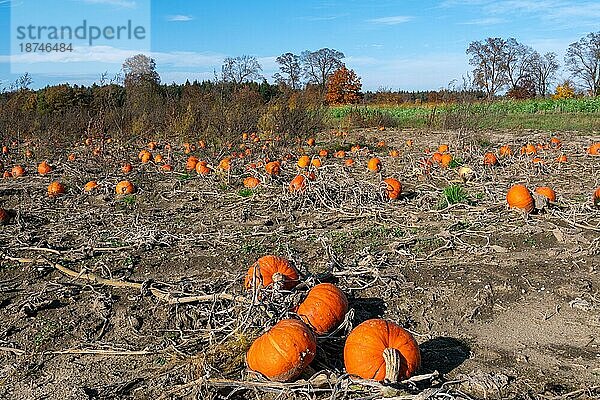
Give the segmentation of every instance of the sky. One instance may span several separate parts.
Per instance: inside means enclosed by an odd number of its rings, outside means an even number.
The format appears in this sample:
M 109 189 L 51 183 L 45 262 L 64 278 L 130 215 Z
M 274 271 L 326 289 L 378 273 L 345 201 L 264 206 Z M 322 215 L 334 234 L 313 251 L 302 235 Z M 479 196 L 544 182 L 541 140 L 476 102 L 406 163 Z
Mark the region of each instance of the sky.
M 125 58 L 140 51 L 154 58 L 163 83 L 211 79 L 219 72 L 224 58 L 248 54 L 257 57 L 263 69 L 262 74 L 269 82 L 278 70 L 275 58 L 285 52 L 297 53 L 328 47 L 344 52 L 346 66 L 355 70 L 362 79 L 364 90 L 433 90 L 449 87 L 452 81 L 462 83 L 462 77 L 471 69 L 465 52 L 470 42 L 491 37 L 514 38 L 542 53 L 552 51 L 558 54 L 561 62 L 567 46 L 589 33 L 600 30 L 600 1 L 520 0 L 495 1 L 489 0 L 377 0 L 249 0 L 194 1 L 174 0 L 52 0 L 65 5 L 48 7 L 48 0 L 0 0 L 0 88 L 12 82 L 24 71 L 31 72 L 34 88 L 65 82 L 86 85 L 100 81 L 101 71 L 106 71 L 110 77 L 118 73 Z M 79 49 L 67 59 L 57 54 L 53 64 L 40 62 L 30 54 L 12 54 L 19 63 L 15 73 L 11 73 L 11 41 L 15 40 L 15 23 L 43 23 L 43 18 L 62 24 L 78 24 L 83 15 L 101 26 L 118 23 L 129 16 L 135 20 L 148 18 L 143 24 L 148 34 L 145 43 L 121 43 L 114 47 L 110 41 L 100 42 L 92 51 Z M 568 72 L 561 71 L 558 78 L 567 78 Z

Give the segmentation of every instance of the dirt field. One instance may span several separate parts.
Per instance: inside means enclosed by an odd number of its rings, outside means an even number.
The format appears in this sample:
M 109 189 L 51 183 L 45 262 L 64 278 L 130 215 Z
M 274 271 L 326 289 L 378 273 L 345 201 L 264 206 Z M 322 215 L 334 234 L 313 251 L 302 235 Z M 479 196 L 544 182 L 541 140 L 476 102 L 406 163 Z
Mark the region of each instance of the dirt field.
M 533 164 L 529 156 L 509 157 L 493 168 L 482 166 L 483 154 L 509 142 L 516 154 L 524 143 L 547 143 L 552 135 L 546 132 L 433 133 L 371 129 L 352 132 L 346 137 L 318 135 L 316 148 L 304 148 L 311 154 L 324 147 L 331 151 L 360 143 L 372 152 L 348 153 L 356 162 L 353 168 L 343 167 L 343 159 L 327 158 L 304 194 L 290 194 L 287 186 L 296 173 L 297 147 L 270 154 L 273 159 L 292 152 L 279 178 L 268 178 L 263 169 L 247 172 L 247 160 L 237 160 L 231 173 L 205 177 L 183 173 L 187 155 L 177 150 L 173 159 L 174 173 L 159 172 L 156 165 L 136 162 L 139 147 L 110 144 L 95 158 L 88 146 L 75 147 L 76 161 L 65 161 L 70 150 L 59 151 L 49 160 L 54 169 L 50 176 L 39 176 L 34 169 L 42 157 L 23 158 L 21 149 L 2 159 L 5 169 L 22 162 L 30 174 L 18 179 L 0 179 L 0 206 L 14 213 L 11 222 L 0 230 L 0 399 L 105 399 L 278 398 L 307 398 L 311 391 L 318 398 L 381 398 L 380 388 L 354 384 L 343 374 L 342 345 L 349 328 L 371 317 L 390 318 L 411 331 L 422 348 L 422 375 L 436 370 L 442 375 L 391 394 L 419 398 L 598 398 L 600 391 L 600 212 L 592 206 L 591 194 L 600 184 L 600 157 L 587 156 L 585 149 L 600 138 L 560 133 L 562 149 L 540 151 L 544 164 Z M 349 296 L 352 310 L 344 327 L 329 338 L 320 338 L 317 357 L 303 379 L 325 369 L 332 372 L 325 383 L 269 384 L 245 371 L 244 355 L 252 340 L 289 311 L 317 281 L 335 281 Z M 222 297 L 169 305 L 168 298 L 221 293 L 244 296 L 243 277 L 254 260 L 269 253 L 289 258 L 304 275 L 305 284 L 290 294 L 271 293 L 258 304 Z M 506 209 L 505 194 L 513 183 L 555 188 L 558 203 L 531 216 Z M 455 168 L 423 167 L 424 148 L 435 150 L 440 143 L 449 143 L 451 153 L 475 171 L 468 183 L 460 179 Z M 125 159 L 135 165 L 128 177 L 138 188 L 137 195 L 115 197 L 114 185 L 125 177 L 119 169 Z M 397 201 L 385 200 L 379 182 L 390 175 L 403 182 L 403 197 Z M 447 206 L 442 199 L 443 187 L 459 183 L 469 196 L 464 202 Z M 59 180 L 68 186 L 66 195 L 50 199 L 45 190 L 52 180 Z M 252 174 L 264 181 L 253 193 L 242 191 L 242 179 Z M 117 282 L 142 283 L 125 287 L 91 283 L 88 273 Z M 364 166 L 373 153 L 383 161 L 382 173 L 369 173 Z M 101 190 L 93 194 L 82 193 L 84 183 L 97 178 Z M 216 162 L 223 156 L 202 150 L 195 155 Z M 562 152 L 570 159 L 565 165 L 554 162 Z M 58 270 L 61 266 L 80 274 L 73 278 Z M 399 149 L 400 157 L 387 156 L 391 148 Z M 383 139 L 387 147 L 375 147 Z

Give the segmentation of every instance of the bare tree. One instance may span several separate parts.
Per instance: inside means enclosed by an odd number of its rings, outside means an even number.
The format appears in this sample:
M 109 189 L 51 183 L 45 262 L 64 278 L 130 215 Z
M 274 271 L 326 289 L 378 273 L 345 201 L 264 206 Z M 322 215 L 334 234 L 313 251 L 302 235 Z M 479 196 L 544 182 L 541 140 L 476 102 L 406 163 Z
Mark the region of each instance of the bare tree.
M 473 72 L 473 78 L 476 85 L 484 90 L 488 99 L 492 99 L 495 94 L 504 87 L 508 80 L 506 64 L 506 51 L 507 46 L 506 41 L 500 38 L 488 38 L 483 41 L 477 41 L 471 42 L 466 52 L 471 56 L 469 63 L 474 67 Z
M 557 72 L 560 66 L 558 62 L 556 53 L 552 52 L 545 53 L 542 57 L 537 51 L 534 51 L 531 58 L 531 65 L 530 69 L 531 73 L 531 77 L 534 83 L 537 94 L 545 97 L 548 92 L 549 85 L 554 81 Z
M 519 42 L 513 38 L 508 38 L 505 43 L 505 48 L 504 61 L 506 70 L 507 82 L 510 86 L 510 89 L 515 89 L 523 85 L 525 81 L 530 79 L 532 61 L 532 57 L 534 50 L 530 47 Z
M 124 62 L 122 68 L 125 74 L 125 85 L 127 86 L 144 82 L 160 83 L 160 77 L 156 70 L 156 65 L 155 60 L 143 54 L 138 54 L 128 58 Z
M 565 57 L 565 64 L 572 73 L 573 77 L 579 80 L 588 89 L 591 96 L 595 96 L 600 95 L 600 32 L 591 33 L 582 38 L 577 42 L 571 44 L 568 48 Z
M 279 68 L 282 74 L 276 73 L 273 77 L 277 83 L 285 84 L 294 90 L 300 89 L 302 70 L 300 63 L 300 56 L 288 52 L 277 57 L 276 62 L 280 65 Z
M 225 82 L 231 82 L 235 84 L 239 84 L 260 79 L 262 77 L 260 73 L 262 68 L 255 56 L 244 55 L 233 58 L 229 57 L 224 59 L 222 67 L 222 77 Z
M 313 52 L 306 50 L 301 53 L 301 59 L 303 66 L 303 72 L 309 83 L 318 84 L 323 91 L 326 86 L 328 78 L 332 75 L 335 70 L 343 66 L 342 60 L 345 56 L 343 53 L 334 49 L 324 48 Z

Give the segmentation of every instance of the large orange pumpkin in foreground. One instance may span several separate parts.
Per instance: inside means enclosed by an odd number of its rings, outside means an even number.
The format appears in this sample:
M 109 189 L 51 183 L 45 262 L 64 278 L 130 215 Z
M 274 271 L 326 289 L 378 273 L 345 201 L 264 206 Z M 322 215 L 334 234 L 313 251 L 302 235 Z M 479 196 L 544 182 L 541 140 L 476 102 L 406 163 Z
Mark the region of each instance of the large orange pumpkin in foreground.
M 322 283 L 313 287 L 308 293 L 307 298 L 298 306 L 297 313 L 301 319 L 306 323 L 318 334 L 325 334 L 331 332 L 342 323 L 348 310 L 348 300 L 344 293 L 334 285 L 330 283 Z
M 400 181 L 394 178 L 386 178 L 388 179 L 384 179 L 384 181 L 386 185 L 386 193 L 388 198 L 391 199 L 397 199 L 401 193 L 402 189 L 402 186 Z
M 290 264 L 288 260 L 281 257 L 269 255 L 259 258 L 249 269 L 243 285 L 248 289 L 252 288 L 256 286 L 261 287 L 268 287 L 276 283 L 283 282 L 283 289 L 290 289 L 297 285 L 299 276 L 297 272 Z
M 409 332 L 392 322 L 380 319 L 371 319 L 360 324 L 349 334 L 344 347 L 344 362 L 347 373 L 366 379 L 373 379 L 379 381 L 386 380 L 392 382 L 397 382 L 410 377 L 420 367 L 421 359 L 418 344 Z
M 556 202 L 556 195 L 555 191 L 551 188 L 546 186 L 542 186 L 544 187 L 539 187 L 535 189 L 535 193 L 545 196 L 550 202 Z
M 135 188 L 133 184 L 129 181 L 125 180 L 126 181 L 121 181 L 116 185 L 116 189 L 115 190 L 117 194 L 131 194 L 135 192 Z
M 248 351 L 246 358 L 249 369 L 259 372 L 271 380 L 283 382 L 292 380 L 301 374 L 304 369 L 312 362 L 316 353 L 316 338 L 306 324 L 299 320 L 285 319 L 280 321 L 267 332 L 255 340 Z
M 13 177 L 20 177 L 25 175 L 25 171 L 23 167 L 19 165 L 17 165 L 12 168 L 11 173 Z
M 534 201 L 532 196 L 528 189 L 523 185 L 518 184 L 510 188 L 506 195 L 506 199 L 510 208 L 516 208 L 521 209 L 527 212 L 531 212 L 534 207 Z

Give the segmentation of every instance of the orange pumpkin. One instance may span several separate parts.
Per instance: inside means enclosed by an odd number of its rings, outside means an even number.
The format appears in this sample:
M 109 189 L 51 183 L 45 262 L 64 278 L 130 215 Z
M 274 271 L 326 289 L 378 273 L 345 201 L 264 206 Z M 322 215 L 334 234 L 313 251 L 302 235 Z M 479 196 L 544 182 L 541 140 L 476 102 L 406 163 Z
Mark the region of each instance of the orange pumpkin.
M 206 148 L 206 144 L 204 140 L 199 140 L 198 143 L 199 148 L 203 149 Z
M 306 178 L 302 175 L 298 175 L 290 182 L 289 187 L 289 191 L 292 193 L 300 192 L 304 190 L 306 186 Z
M 154 157 L 154 162 L 158 164 L 162 163 L 164 162 L 164 158 L 163 157 L 161 154 L 156 154 Z
M 528 189 L 523 185 L 519 184 L 511 187 L 507 193 L 506 198 L 508 204 L 510 208 L 517 208 L 525 211 L 526 212 L 531 212 L 534 208 L 534 201 L 532 196 Z
M 128 163 L 124 163 L 121 169 L 121 171 L 125 174 L 127 174 L 131 172 L 133 168 L 131 164 L 127 162 Z
M 20 177 L 25 175 L 25 171 L 23 167 L 19 165 L 17 165 L 13 167 L 11 171 L 12 176 L 16 178 L 16 177 Z
M 447 144 L 443 144 L 438 147 L 438 152 L 443 154 L 449 151 L 449 146 Z
M 257 187 L 260 183 L 260 182 L 257 178 L 253 177 L 248 177 L 244 179 L 243 182 L 244 187 L 249 188 L 253 188 Z
M 559 156 L 556 161 L 559 163 L 567 163 L 568 161 L 567 156 L 563 154 Z
M 537 164 L 544 164 L 544 160 L 539 157 L 536 157 L 532 159 L 532 163 Z
M 412 147 L 413 145 L 413 141 L 412 139 L 408 139 L 407 141 L 406 139 L 405 145 L 408 147 Z
M 271 161 L 273 162 L 269 162 L 265 165 L 265 169 L 267 173 L 267 174 L 277 176 L 275 175 L 279 175 L 280 171 L 281 165 L 279 161 Z
M 72 153 L 68 155 L 68 161 L 75 161 L 76 157 L 77 156 L 73 153 Z
M 598 187 L 594 192 L 592 195 L 592 202 L 596 207 L 600 207 L 600 187 Z
M 400 155 L 398 150 L 394 149 L 390 151 L 389 154 L 392 157 L 399 157 L 399 155 Z
M 499 155 L 502 157 L 504 157 L 512 155 L 512 150 L 509 145 L 504 145 L 499 148 Z
M 281 283 L 284 289 L 290 289 L 297 285 L 299 276 L 296 270 L 292 267 L 287 259 L 281 257 L 270 255 L 259 258 L 249 269 L 243 286 L 248 289 L 258 287 L 268 287 L 274 284 Z
M 172 165 L 170 164 L 164 164 L 161 166 L 161 170 L 165 172 L 172 172 L 174 169 Z
M 315 144 L 315 139 L 313 138 L 309 138 L 306 143 L 310 146 L 314 146 Z
M 449 167 L 453 159 L 452 155 L 448 153 L 444 153 L 441 158 L 440 164 L 444 167 Z
M 3 176 L 4 179 L 12 178 L 13 176 L 11 172 L 9 171 L 4 171 Z
M 322 165 L 321 160 L 319 158 L 315 158 L 311 160 L 311 165 L 315 167 L 316 168 L 320 168 Z
M 344 161 L 344 166 L 349 167 L 353 166 L 355 162 L 354 161 L 353 159 L 349 158 Z
M 379 172 L 381 169 L 381 163 L 380 159 L 375 157 L 370 159 L 367 164 L 367 169 L 370 171 L 375 172 Z
M 351 148 L 351 152 L 357 152 L 361 150 L 361 146 L 359 145 L 353 145 Z
M 386 185 L 386 194 L 389 199 L 397 199 L 401 193 L 402 189 L 402 186 L 400 181 L 394 178 L 386 178 L 388 179 L 384 179 L 384 181 Z
M 191 156 L 187 158 L 186 165 L 185 167 L 187 171 L 192 171 L 196 169 L 196 166 L 199 160 L 198 159 L 196 156 Z
M 443 154 L 439 152 L 435 152 L 432 156 L 432 160 L 437 163 L 440 164 L 442 160 Z
M 531 144 L 527 144 L 527 145 L 522 147 L 521 150 L 521 154 L 523 154 L 532 155 L 537 153 L 537 150 L 535 146 Z
M 208 166 L 206 161 L 199 161 L 196 165 L 196 172 L 201 175 L 207 175 L 211 173 L 212 171 L 213 170 L 209 167 Z
M 259 372 L 271 380 L 283 382 L 292 380 L 301 374 L 304 369 L 312 362 L 316 353 L 316 338 L 306 324 L 299 320 L 285 319 L 280 321 L 267 332 L 255 340 L 248 351 L 246 357 L 248 369 Z
M 334 155 L 335 158 L 345 158 L 346 156 L 346 155 L 345 151 L 341 150 L 340 150 L 334 153 Z
M 325 334 L 331 332 L 342 323 L 348 310 L 348 300 L 344 293 L 334 285 L 330 283 L 321 283 L 312 288 L 305 299 L 298 307 L 297 312 L 298 316 L 318 334 Z
M 84 191 L 86 192 L 90 192 L 96 189 L 98 186 L 97 182 L 94 180 L 87 182 L 84 186 Z
M 59 182 L 57 181 L 53 181 L 48 187 L 48 194 L 50 197 L 54 197 L 65 193 L 65 187 Z
M 545 186 L 541 187 L 537 187 L 535 190 L 535 193 L 545 196 L 551 202 L 555 202 L 556 200 L 556 194 L 555 192 L 552 188 Z
M 142 150 L 139 154 L 138 156 L 139 160 L 143 163 L 145 163 L 149 162 L 152 158 L 152 154 L 147 150 Z
M 308 167 L 309 164 L 310 166 L 310 157 L 306 155 L 299 157 L 297 164 L 300 168 L 304 168 Z
M 231 170 L 231 158 L 227 157 L 227 158 L 222 159 L 219 164 L 219 169 L 220 169 L 227 172 Z
M 133 184 L 129 181 L 125 180 L 126 181 L 121 181 L 117 184 L 115 189 L 116 193 L 120 195 L 127 194 L 131 194 L 135 192 L 135 188 Z
M 588 154 L 593 155 L 600 155 L 600 142 L 599 142 L 591 145 L 588 149 Z
M 328 151 L 323 149 L 319 152 L 319 156 L 323 158 L 327 158 L 329 153 Z
M 149 150 L 155 150 L 157 147 L 157 142 L 153 141 L 152 141 L 148 143 L 148 146 Z
M 550 147 L 555 149 L 559 149 L 562 145 L 561 140 L 555 137 L 552 137 L 550 141 Z
M 40 163 L 37 168 L 39 174 L 41 175 L 45 175 L 51 172 L 52 170 L 52 169 L 48 163 L 46 162 L 48 161 L 44 161 Z
M 381 381 L 398 382 L 413 375 L 420 368 L 421 358 L 418 344 L 409 332 L 392 322 L 380 319 L 371 319 L 360 324 L 349 334 L 344 347 L 344 363 L 348 374 L 355 375 L 365 379 L 370 379 Z
M 483 159 L 483 164 L 486 165 L 490 166 L 494 166 L 498 164 L 498 160 L 494 153 L 490 152 L 486 152 Z

